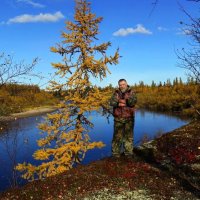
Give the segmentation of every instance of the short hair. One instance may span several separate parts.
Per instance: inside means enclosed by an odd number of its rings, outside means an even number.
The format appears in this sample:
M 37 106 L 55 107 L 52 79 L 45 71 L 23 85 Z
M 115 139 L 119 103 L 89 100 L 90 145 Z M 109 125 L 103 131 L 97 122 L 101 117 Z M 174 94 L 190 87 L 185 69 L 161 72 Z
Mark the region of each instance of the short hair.
M 118 84 L 123 81 L 128 82 L 124 79 L 120 79 L 118 82 Z

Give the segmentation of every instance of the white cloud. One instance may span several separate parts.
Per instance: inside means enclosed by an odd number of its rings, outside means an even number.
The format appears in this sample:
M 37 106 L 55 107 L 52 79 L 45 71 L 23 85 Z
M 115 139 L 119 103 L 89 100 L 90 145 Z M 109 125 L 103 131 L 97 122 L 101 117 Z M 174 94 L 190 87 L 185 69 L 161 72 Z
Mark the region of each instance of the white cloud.
M 159 26 L 158 28 L 157 26 L 158 31 L 168 31 L 168 29 L 164 27 Z
M 44 8 L 45 6 L 45 5 L 38 3 L 35 2 L 31 0 L 17 0 L 17 2 L 23 2 L 30 5 L 34 7 L 40 8 Z
M 185 30 L 183 31 L 185 35 L 191 35 L 192 33 L 192 31 L 190 30 Z
M 192 34 L 191 30 L 185 29 L 178 29 L 178 33 L 177 31 L 176 35 L 191 35 Z
M 137 28 L 121 28 L 117 31 L 113 33 L 113 36 L 127 36 L 127 35 L 139 33 L 140 34 L 152 34 L 152 32 L 147 29 L 141 24 L 137 24 L 136 27 Z
M 53 14 L 47 13 L 41 13 L 37 15 L 24 14 L 22 15 L 17 16 L 8 20 L 7 24 L 18 23 L 28 23 L 33 22 L 31 23 L 36 22 L 55 22 L 65 17 L 64 16 L 60 11 L 57 12 Z

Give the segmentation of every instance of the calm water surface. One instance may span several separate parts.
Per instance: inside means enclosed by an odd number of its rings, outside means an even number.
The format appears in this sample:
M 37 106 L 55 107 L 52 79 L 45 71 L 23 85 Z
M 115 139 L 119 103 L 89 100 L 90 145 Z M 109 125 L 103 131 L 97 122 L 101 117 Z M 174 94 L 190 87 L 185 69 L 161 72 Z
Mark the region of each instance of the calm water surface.
M 16 120 L 8 123 L 8 130 L 4 132 L 0 135 L 0 192 L 10 187 L 14 184 L 14 180 L 18 177 L 17 181 L 21 186 L 26 182 L 19 178 L 19 174 L 17 174 L 12 170 L 16 163 L 29 162 L 33 164 L 38 164 L 31 156 L 38 147 L 36 142 L 41 136 L 37 127 L 37 124 L 44 121 L 44 116 L 39 116 L 35 117 L 30 117 Z M 157 135 L 166 132 L 170 131 L 188 123 L 188 120 L 183 120 L 177 117 L 148 111 L 137 110 L 135 116 L 134 139 L 134 144 L 139 145 L 142 139 L 146 136 L 150 139 L 153 139 Z M 102 141 L 107 145 L 101 149 L 96 149 L 88 151 L 84 160 L 82 163 L 86 164 L 92 161 L 100 159 L 111 155 L 111 144 L 113 132 L 113 119 L 111 116 L 109 119 L 109 124 L 106 118 L 97 113 L 93 113 L 91 119 L 94 124 L 94 129 L 90 132 L 90 136 L 92 140 L 97 141 Z

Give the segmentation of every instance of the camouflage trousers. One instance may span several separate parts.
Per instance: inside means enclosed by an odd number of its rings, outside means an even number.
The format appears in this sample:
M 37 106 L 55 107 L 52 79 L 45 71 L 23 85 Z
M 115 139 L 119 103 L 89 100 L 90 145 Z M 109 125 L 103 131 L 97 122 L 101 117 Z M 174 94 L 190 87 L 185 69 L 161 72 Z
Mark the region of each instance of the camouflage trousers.
M 132 155 L 133 153 L 133 134 L 134 122 L 134 118 L 130 118 L 132 119 L 126 119 L 119 120 L 115 119 L 114 122 L 114 131 L 112 143 L 112 155 L 114 156 L 118 156 L 122 153 L 121 152 L 122 147 L 124 150 L 124 154 L 127 155 Z

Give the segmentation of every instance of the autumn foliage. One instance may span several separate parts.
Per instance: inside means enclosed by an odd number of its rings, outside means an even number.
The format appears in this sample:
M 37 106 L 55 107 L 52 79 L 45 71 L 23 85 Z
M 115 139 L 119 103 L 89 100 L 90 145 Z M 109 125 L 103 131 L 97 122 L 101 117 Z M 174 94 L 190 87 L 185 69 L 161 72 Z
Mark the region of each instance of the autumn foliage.
M 88 134 L 88 133 L 94 125 L 88 120 L 88 113 L 95 110 L 99 110 L 103 104 L 107 101 L 108 95 L 103 95 L 96 86 L 92 84 L 91 79 L 97 78 L 101 80 L 105 77 L 109 71 L 107 65 L 110 64 L 117 64 L 119 56 L 118 49 L 113 56 L 106 56 L 106 50 L 111 44 L 110 42 L 99 44 L 95 44 L 96 36 L 99 32 L 98 28 L 98 24 L 102 21 L 102 17 L 97 17 L 91 12 L 90 5 L 86 0 L 77 0 L 75 9 L 74 22 L 68 21 L 66 24 L 67 31 L 62 33 L 63 40 L 61 44 L 51 48 L 51 51 L 62 56 L 62 62 L 51 64 L 57 70 L 56 74 L 59 76 L 58 81 L 52 81 L 50 86 L 53 91 L 66 91 L 61 93 L 63 101 L 60 104 L 60 108 L 58 112 L 48 115 L 45 122 L 39 125 L 40 130 L 44 137 L 39 140 L 38 145 L 42 148 L 35 152 L 33 156 L 37 160 L 46 161 L 37 166 L 28 163 L 18 164 L 17 169 L 23 172 L 23 178 L 27 179 L 31 179 L 47 177 L 69 170 L 75 163 L 79 163 L 84 157 L 87 151 L 96 147 L 100 148 L 105 145 L 101 142 L 92 142 Z
M 200 85 L 193 79 L 188 79 L 187 82 L 182 82 L 181 78 L 177 78 L 172 81 L 168 80 L 165 83 L 161 82 L 157 85 L 153 80 L 151 85 L 147 85 L 145 84 L 141 81 L 140 83 L 133 86 L 132 86 L 135 92 L 136 91 L 138 99 L 138 103 L 137 105 L 141 108 L 143 108 L 154 111 L 168 112 L 172 112 L 179 113 L 183 116 L 187 116 L 195 118 L 199 117 L 200 103 Z
M 59 102 L 57 98 L 51 93 L 41 89 L 36 85 L 27 85 L 23 84 L 9 83 L 11 84 L 6 84 L 0 87 L 0 116 L 3 116 L 8 115 L 14 113 L 22 112 L 28 109 L 35 107 L 51 105 L 55 105 Z

